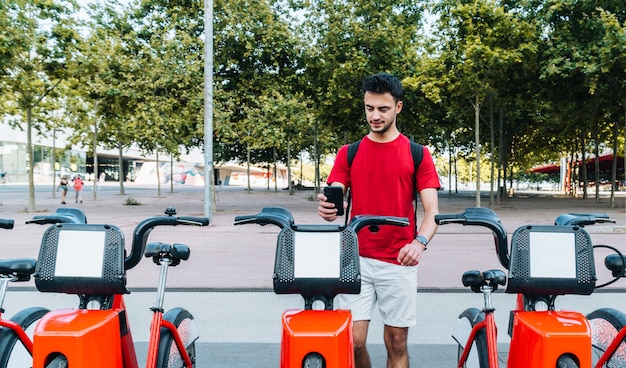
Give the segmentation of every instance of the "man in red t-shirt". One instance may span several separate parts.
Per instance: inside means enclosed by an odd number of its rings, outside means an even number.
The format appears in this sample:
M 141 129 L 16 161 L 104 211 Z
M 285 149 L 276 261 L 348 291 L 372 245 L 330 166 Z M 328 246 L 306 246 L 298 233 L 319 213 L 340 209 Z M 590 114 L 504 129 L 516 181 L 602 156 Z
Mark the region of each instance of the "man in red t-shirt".
M 351 188 L 352 202 L 351 217 L 363 214 L 404 217 L 409 218 L 411 223 L 409 227 L 381 226 L 375 234 L 367 228 L 361 230 L 359 234 L 362 285 L 360 295 L 339 295 L 336 300 L 338 307 L 351 310 L 353 315 L 355 362 L 357 368 L 371 368 L 371 363 L 366 347 L 367 333 L 372 312 L 377 303 L 384 325 L 384 339 L 388 354 L 387 367 L 409 367 L 407 344 L 409 327 L 416 324 L 417 304 L 417 266 L 421 259 L 428 243 L 438 229 L 433 217 L 438 213 L 438 191 L 440 184 L 431 154 L 425 146 L 421 163 L 415 173 L 409 138 L 398 131 L 396 117 L 402 109 L 402 84 L 396 77 L 385 73 L 365 77 L 363 84 L 365 115 L 371 131 L 362 139 L 352 163 L 348 164 L 348 145 L 341 147 L 327 181 L 329 185 L 342 187 L 344 191 Z M 319 203 L 318 212 L 326 221 L 337 220 L 337 208 L 322 194 L 318 194 Z M 414 223 L 415 211 L 413 204 L 415 190 L 418 194 L 424 211 L 420 225 Z

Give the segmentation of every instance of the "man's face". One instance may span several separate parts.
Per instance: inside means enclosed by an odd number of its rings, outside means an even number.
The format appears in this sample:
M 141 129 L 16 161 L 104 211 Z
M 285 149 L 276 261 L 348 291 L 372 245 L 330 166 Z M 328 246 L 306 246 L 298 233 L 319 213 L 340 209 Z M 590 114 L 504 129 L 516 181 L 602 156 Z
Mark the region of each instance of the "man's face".
M 383 134 L 388 131 L 391 126 L 395 125 L 396 119 L 396 115 L 402 110 L 402 101 L 395 102 L 393 96 L 389 93 L 380 94 L 368 92 L 364 93 L 364 102 L 366 118 L 372 133 Z

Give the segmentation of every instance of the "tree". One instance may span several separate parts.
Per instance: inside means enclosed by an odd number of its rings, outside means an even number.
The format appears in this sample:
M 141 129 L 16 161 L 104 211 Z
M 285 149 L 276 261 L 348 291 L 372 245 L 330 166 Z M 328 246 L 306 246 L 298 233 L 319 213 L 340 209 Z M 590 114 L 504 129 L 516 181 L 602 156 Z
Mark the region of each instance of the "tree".
M 58 0 L 54 2 L 38 0 L 9 0 L 0 7 L 0 22 L 9 26 L 1 32 L 4 48 L 0 49 L 0 74 L 3 97 L 8 98 L 2 113 L 18 116 L 20 120 L 13 120 L 12 124 L 16 126 L 22 123 L 26 124 L 28 157 L 29 199 L 28 212 L 36 211 L 34 185 L 34 164 L 32 137 L 33 131 L 44 130 L 47 115 L 57 108 L 57 99 L 61 96 L 57 89 L 67 78 L 67 66 L 73 59 L 79 37 L 75 21 L 71 16 L 78 8 L 74 0 Z
M 489 96 L 495 96 L 508 77 L 501 73 L 523 63 L 524 51 L 528 46 L 528 38 L 523 34 L 527 29 L 517 16 L 493 0 L 475 1 L 455 1 L 443 0 L 434 5 L 434 9 L 439 17 L 438 27 L 435 31 L 437 50 L 434 62 L 445 66 L 440 82 L 430 82 L 438 85 L 440 90 L 446 90 L 446 95 L 456 101 L 452 107 L 456 110 L 467 103 L 473 107 L 474 135 L 474 146 L 476 162 L 481 160 L 481 108 Z M 476 165 L 476 205 L 480 206 L 481 165 Z M 492 118 L 488 123 L 494 136 L 495 123 Z M 492 145 L 491 159 L 495 160 L 496 155 Z

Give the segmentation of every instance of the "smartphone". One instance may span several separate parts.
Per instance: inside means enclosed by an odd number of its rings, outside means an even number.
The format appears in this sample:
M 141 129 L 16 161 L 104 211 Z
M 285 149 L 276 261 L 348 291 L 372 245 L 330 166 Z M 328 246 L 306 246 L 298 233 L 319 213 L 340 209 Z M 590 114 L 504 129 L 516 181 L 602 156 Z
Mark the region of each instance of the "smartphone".
M 327 197 L 327 202 L 331 202 L 334 203 L 337 210 L 337 216 L 341 216 L 344 214 L 343 201 L 343 189 L 338 186 L 328 186 L 324 188 L 323 194 Z

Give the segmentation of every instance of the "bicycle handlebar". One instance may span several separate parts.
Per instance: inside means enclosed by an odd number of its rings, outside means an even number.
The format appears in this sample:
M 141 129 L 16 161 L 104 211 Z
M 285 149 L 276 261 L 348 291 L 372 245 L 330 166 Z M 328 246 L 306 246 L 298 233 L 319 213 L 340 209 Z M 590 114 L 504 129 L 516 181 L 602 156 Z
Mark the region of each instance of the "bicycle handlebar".
M 209 219 L 205 217 L 187 217 L 183 216 L 175 217 L 176 211 L 172 208 L 167 208 L 165 212 L 166 215 L 157 216 L 146 219 L 140 222 L 135 228 L 133 232 L 133 237 L 131 250 L 124 260 L 124 266 L 125 270 L 131 269 L 137 265 L 143 257 L 149 233 L 156 227 L 167 225 L 171 226 L 184 225 L 207 226 L 209 225 Z
M 488 228 L 493 232 L 494 236 L 496 251 L 499 262 L 508 270 L 510 262 L 510 257 L 508 252 L 507 233 L 496 214 L 493 210 L 486 208 L 476 207 L 474 208 L 467 208 L 463 213 L 453 214 L 440 214 L 435 216 L 435 222 L 440 225 L 444 225 L 454 223 L 460 224 L 466 226 L 480 226 Z
M 507 234 L 496 213 L 492 209 L 476 207 L 477 208 L 467 208 L 463 213 L 455 214 L 440 214 L 435 216 L 435 222 L 440 225 L 455 223 L 472 226 L 481 226 L 491 229 L 494 235 L 497 256 L 501 264 L 508 270 L 510 262 L 510 256 L 508 251 Z M 555 226 L 577 226 L 592 225 L 598 223 L 616 222 L 605 213 L 587 213 L 583 214 L 567 213 L 558 216 L 555 221 Z
M 14 226 L 14 220 L 12 219 L 0 219 L 0 228 L 5 229 L 12 229 Z
M 296 227 L 293 216 L 289 210 L 281 207 L 267 207 L 262 209 L 260 213 L 252 215 L 240 215 L 235 217 L 234 221 L 234 225 L 253 224 L 266 225 L 270 224 L 278 226 L 282 229 L 288 227 Z M 389 216 L 369 215 L 359 215 L 352 218 L 348 226 L 357 232 L 365 226 L 378 225 L 408 226 L 409 222 L 408 218 L 393 217 Z M 320 231 L 325 231 L 326 227 L 319 227 Z M 306 228 L 311 230 L 311 227 Z M 341 227 L 336 228 L 341 230 Z
M 580 226 L 591 225 L 598 223 L 615 223 L 616 221 L 612 219 L 605 213 L 587 213 L 583 214 L 569 213 L 558 215 L 555 221 L 555 225 L 576 225 Z
M 294 225 L 294 220 L 292 214 L 287 209 L 279 207 L 265 207 L 260 213 L 253 215 L 244 215 L 236 216 L 234 225 L 251 224 L 258 224 L 262 226 L 270 224 L 275 225 L 282 229 Z
M 366 226 L 377 225 L 407 226 L 408 226 L 409 222 L 408 218 L 395 217 L 391 216 L 365 215 L 359 215 L 353 217 L 350 222 L 348 226 L 350 226 L 357 234 L 359 230 Z

